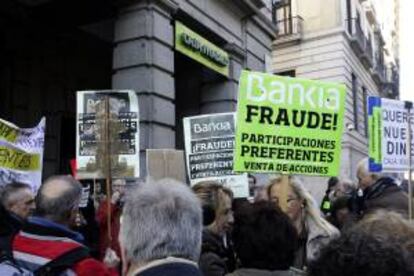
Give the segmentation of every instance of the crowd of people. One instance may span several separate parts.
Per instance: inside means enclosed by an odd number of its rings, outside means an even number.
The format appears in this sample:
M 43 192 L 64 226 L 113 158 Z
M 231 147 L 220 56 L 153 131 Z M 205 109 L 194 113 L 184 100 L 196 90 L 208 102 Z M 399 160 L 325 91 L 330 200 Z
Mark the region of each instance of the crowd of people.
M 372 276 L 404 276 L 414 275 L 414 226 L 408 219 L 408 194 L 390 177 L 369 172 L 368 160 L 364 159 L 358 164 L 356 174 L 357 184 L 347 179 L 330 178 L 325 196 L 319 206 L 305 187 L 303 181 L 299 176 L 273 177 L 264 185 L 259 185 L 251 199 L 235 198 L 231 190 L 215 181 L 201 182 L 192 187 L 171 179 L 151 180 L 126 188 L 122 181 L 113 181 L 111 197 L 91 198 L 87 208 L 78 209 L 82 196 L 82 184 L 69 175 L 54 176 L 46 179 L 35 195 L 27 184 L 15 183 L 4 186 L 0 192 L 0 275 L 102 275 L 173 276 L 201 275 L 208 276 L 282 276 L 286 275 L 331 276 Z

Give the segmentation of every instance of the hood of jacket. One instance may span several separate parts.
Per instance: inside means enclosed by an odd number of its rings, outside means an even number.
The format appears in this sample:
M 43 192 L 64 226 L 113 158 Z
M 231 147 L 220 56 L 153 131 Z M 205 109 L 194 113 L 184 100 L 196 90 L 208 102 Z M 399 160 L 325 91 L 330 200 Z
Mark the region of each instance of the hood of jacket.
M 382 196 L 385 193 L 389 193 L 396 192 L 401 190 L 399 186 L 395 183 L 394 179 L 390 177 L 381 177 L 371 186 L 365 189 L 364 192 L 364 199 L 368 200 L 375 199 Z

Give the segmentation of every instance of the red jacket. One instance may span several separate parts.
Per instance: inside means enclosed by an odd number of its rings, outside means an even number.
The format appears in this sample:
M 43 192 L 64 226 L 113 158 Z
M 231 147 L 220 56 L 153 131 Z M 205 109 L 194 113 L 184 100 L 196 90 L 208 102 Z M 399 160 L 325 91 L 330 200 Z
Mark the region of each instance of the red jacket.
M 13 244 L 13 254 L 15 259 L 19 265 L 31 271 L 33 271 L 49 262 L 70 251 L 83 245 L 70 238 L 72 232 L 63 230 L 64 227 L 53 228 L 38 224 L 29 223 L 14 237 Z M 113 276 L 118 275 L 117 270 L 107 268 L 104 264 L 90 257 L 85 257 L 68 269 L 77 275 L 84 276 L 97 275 Z
M 105 255 L 106 250 L 109 246 L 113 250 L 114 250 L 119 258 L 121 257 L 121 252 L 118 237 L 120 226 L 120 218 L 122 210 L 118 205 L 111 203 L 111 235 L 112 239 L 110 243 L 109 241 L 107 227 L 107 201 L 105 200 L 101 202 L 101 203 L 98 209 L 97 216 L 97 220 L 99 224 L 100 235 L 99 240 L 99 248 L 100 258 L 103 259 Z

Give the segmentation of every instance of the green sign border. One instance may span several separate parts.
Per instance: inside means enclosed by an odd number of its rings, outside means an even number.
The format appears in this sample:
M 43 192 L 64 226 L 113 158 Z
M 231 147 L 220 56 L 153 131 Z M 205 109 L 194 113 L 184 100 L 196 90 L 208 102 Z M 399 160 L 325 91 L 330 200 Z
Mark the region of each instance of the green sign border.
M 179 21 L 175 21 L 175 49 L 179 52 L 193 59 L 211 69 L 227 77 L 229 76 L 229 57 L 228 53 L 224 51 L 217 46 L 207 40 L 187 27 Z
M 234 172 L 280 173 L 325 176 L 339 176 L 340 170 L 343 128 L 346 98 L 346 85 L 330 82 L 278 76 L 258 72 L 242 71 L 239 84 L 234 161 Z M 307 127 L 302 119 L 302 126 L 295 127 L 288 123 L 276 123 L 275 117 L 279 110 L 284 110 L 286 114 L 308 112 L 328 118 L 328 127 Z M 305 160 L 298 157 L 288 157 L 287 151 L 293 152 L 288 156 L 299 156 L 306 151 L 319 151 L 320 158 L 316 160 Z M 295 139 L 320 140 L 326 146 L 322 148 L 303 144 L 294 145 Z M 334 99 L 338 106 L 336 110 L 326 107 L 325 103 L 330 102 L 330 90 L 335 90 L 338 96 Z M 246 138 L 254 135 L 270 136 L 270 140 L 261 140 Z M 268 116 L 259 115 L 262 108 L 266 108 L 266 114 L 272 114 L 270 120 Z M 276 117 L 282 122 L 287 120 L 287 115 L 281 116 Z M 281 143 L 271 140 L 278 136 L 283 138 Z M 298 86 L 302 87 L 302 93 L 294 93 Z M 291 138 L 290 142 L 285 143 L 285 138 Z M 281 157 L 277 157 L 279 151 L 283 153 Z M 253 111 L 247 115 L 249 107 Z M 323 119 L 317 121 L 319 126 Z M 247 98 L 249 92 L 252 99 Z M 273 102 L 268 99 L 273 96 Z M 308 104 L 309 98 L 313 104 Z M 332 119 L 336 114 L 336 120 Z M 259 152 L 264 153 L 261 157 Z M 255 150 L 250 151 L 254 146 Z M 312 94 L 308 95 L 309 90 Z

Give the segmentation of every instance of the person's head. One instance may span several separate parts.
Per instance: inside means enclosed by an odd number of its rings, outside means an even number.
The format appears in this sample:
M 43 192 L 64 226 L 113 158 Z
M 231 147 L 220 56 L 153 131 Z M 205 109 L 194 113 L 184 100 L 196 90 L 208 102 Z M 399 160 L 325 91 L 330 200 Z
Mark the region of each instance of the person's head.
M 256 193 L 254 198 L 254 202 L 264 201 L 268 201 L 269 200 L 267 192 L 267 187 L 265 186 L 260 186 L 258 187 L 257 188 Z
M 315 201 L 310 193 L 304 187 L 299 177 L 293 176 L 288 176 L 287 197 L 287 208 L 286 213 L 296 226 L 299 221 L 304 221 L 308 219 L 312 220 L 320 227 L 330 234 L 336 231 L 325 219 L 323 219 Z M 272 179 L 271 179 L 267 189 L 269 200 L 279 205 L 283 192 L 282 181 L 283 181 L 282 177 L 277 177 Z
M 338 186 L 337 191 L 337 196 L 351 195 L 356 189 L 357 191 L 357 184 L 353 181 L 349 179 L 341 179 Z
M 82 193 L 82 185 L 70 175 L 57 175 L 49 178 L 41 185 L 35 200 L 36 204 L 35 215 L 39 216 L 64 225 L 71 226 L 75 225 L 77 215 L 79 211 L 79 204 Z
M 348 196 L 342 196 L 335 199 L 332 204 L 331 213 L 332 221 L 335 226 L 340 229 L 342 228 L 349 218 L 350 214 L 349 203 L 350 197 Z
M 126 183 L 125 179 L 114 179 L 112 183 L 112 191 L 113 193 L 117 191 L 121 193 L 122 195 L 124 192 L 126 187 Z
M 34 196 L 30 186 L 26 184 L 22 183 L 12 183 L 5 186 L 1 191 L 1 203 L 6 210 L 16 215 L 22 219 L 25 219 L 33 213 L 35 207 Z
M 410 267 L 412 261 L 402 246 L 394 241 L 389 239 L 385 236 L 376 236 L 366 232 L 353 229 L 344 233 L 338 238 L 332 241 L 322 249 L 318 258 L 309 264 L 308 273 L 309 276 L 347 276 L 351 275 L 356 276 L 403 276 L 414 275 L 414 270 Z
M 328 183 L 327 188 L 326 192 L 327 191 L 328 192 L 334 189 L 337 184 L 339 183 L 339 179 L 336 177 L 330 177 L 328 180 L 327 185 Z
M 298 235 L 289 218 L 276 206 L 269 202 L 262 201 L 251 204 L 244 205 L 236 214 L 233 236 L 235 250 L 241 262 L 242 268 L 252 268 L 268 270 L 285 270 L 293 265 L 295 251 L 297 246 Z
M 369 187 L 375 183 L 380 177 L 380 175 L 376 173 L 373 173 L 369 171 L 369 159 L 367 158 L 363 158 L 365 159 L 360 160 L 357 165 L 357 169 L 356 176 L 358 180 L 358 184 L 359 188 L 364 189 L 368 188 Z
M 298 185 L 294 185 L 294 182 L 298 182 L 299 180 L 289 176 L 289 180 L 286 192 L 286 196 L 287 206 L 286 213 L 292 221 L 296 221 L 301 218 L 301 215 L 304 210 L 306 204 L 306 200 L 307 192 L 303 189 L 298 187 Z M 277 205 L 280 207 L 283 194 L 283 181 L 282 177 L 278 177 L 271 180 L 267 188 L 268 198 Z
M 144 183 L 138 184 L 136 188 L 130 190 L 126 196 L 125 203 L 123 210 L 119 235 L 119 239 L 122 250 L 123 263 L 126 265 L 141 266 L 151 261 L 168 257 L 178 257 L 188 259 L 193 261 L 197 261 L 199 257 L 201 245 L 202 221 L 202 214 L 200 202 L 191 190 L 186 185 L 171 179 L 166 179 L 155 181 L 149 179 Z
M 209 227 L 209 229 L 215 233 L 220 235 L 230 231 L 233 225 L 234 221 L 232 206 L 233 194 L 231 190 L 215 182 L 211 181 L 204 181 L 197 184 L 192 188 L 194 192 L 200 200 L 202 205 L 204 214 L 205 214 L 204 221 L 204 225 Z M 214 217 L 213 217 L 208 214 L 214 214 Z
M 357 186 L 356 183 L 349 179 L 341 179 L 329 195 L 329 200 L 332 202 L 336 201 L 336 199 L 337 199 L 344 196 L 348 196 L 352 195 L 353 192 L 357 190 Z
M 256 177 L 254 175 L 250 174 L 248 174 L 248 179 L 249 191 L 249 195 L 250 197 L 254 197 L 255 196 L 256 188 L 256 182 L 257 184 Z
M 363 220 L 353 227 L 357 231 L 358 231 L 381 238 L 385 238 L 387 240 L 392 240 L 400 244 L 414 257 L 414 224 L 403 218 L 401 214 L 383 209 L 381 209 L 375 211 L 364 216 Z
M 116 196 L 121 200 L 125 193 L 126 187 L 126 183 L 125 179 L 114 179 L 112 183 L 112 197 Z

